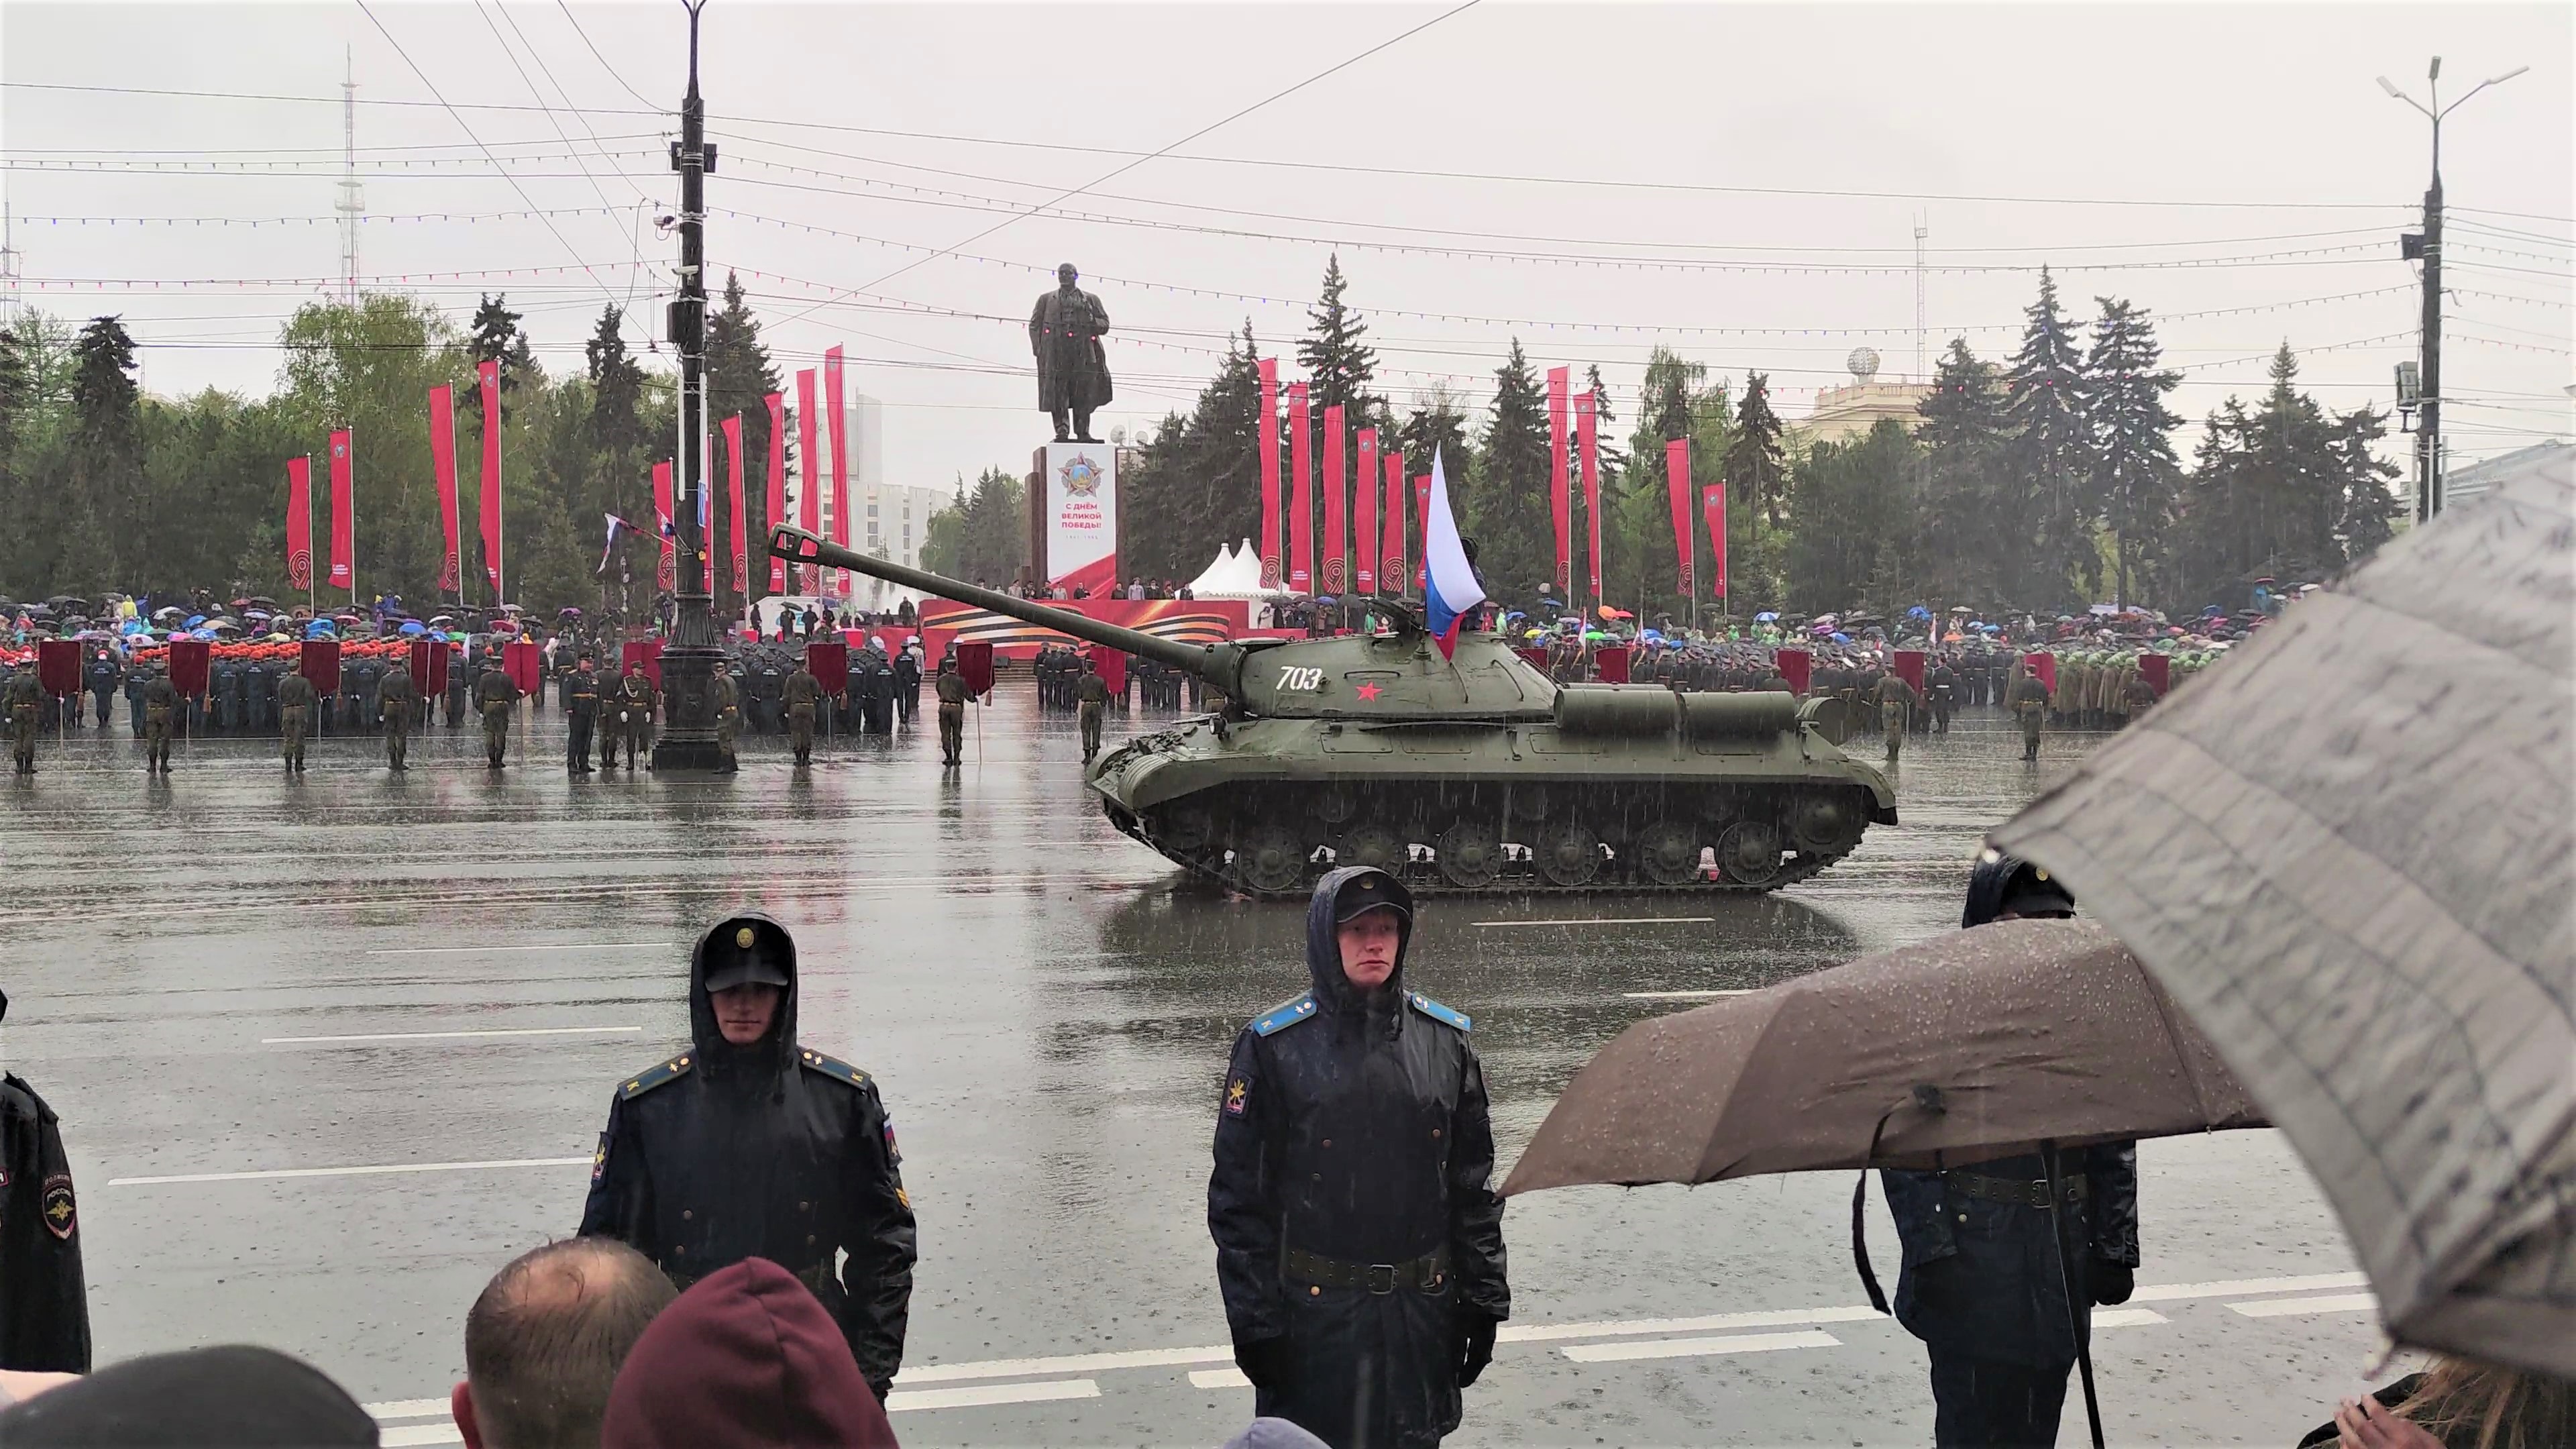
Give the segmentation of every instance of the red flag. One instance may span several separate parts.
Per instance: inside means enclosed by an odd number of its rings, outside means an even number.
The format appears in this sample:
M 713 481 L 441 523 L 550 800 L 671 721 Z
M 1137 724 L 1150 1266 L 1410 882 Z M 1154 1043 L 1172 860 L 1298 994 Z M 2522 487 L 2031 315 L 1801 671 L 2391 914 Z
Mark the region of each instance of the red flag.
M 339 691 L 342 660 L 342 644 L 336 640 L 308 640 L 301 642 L 299 656 L 299 671 L 312 685 L 317 694 L 328 696 Z M 204 688 L 201 683 L 195 693 L 202 693 Z
M 849 548 L 852 536 L 847 479 L 848 446 L 842 349 L 836 344 L 825 351 L 823 373 L 826 422 L 832 450 L 831 482 L 832 542 Z M 833 594 L 846 597 L 851 590 L 847 570 L 835 570 Z
M 310 589 L 313 584 L 313 557 L 310 538 L 311 510 L 309 468 L 309 456 L 289 459 L 287 465 L 289 489 L 285 527 L 288 583 L 290 588 Z
M 2053 653 L 2041 651 L 2026 653 L 2024 659 L 2040 682 L 2053 694 L 2057 687 L 2057 660 Z
M 660 544 L 660 555 L 656 571 L 656 588 L 663 591 L 675 591 L 677 565 L 672 464 L 666 461 L 653 464 L 651 475 Z
M 1550 435 L 1550 497 L 1555 546 L 1555 580 L 1564 600 L 1571 604 L 1571 527 L 1568 458 L 1568 407 L 1569 369 L 1560 367 L 1547 371 L 1547 401 Z
M 1597 396 L 1588 390 L 1573 399 L 1580 473 L 1588 527 L 1589 597 L 1597 602 L 1602 598 L 1601 527 L 1597 439 Z
M 1791 687 L 1791 693 L 1804 698 L 1809 692 L 1812 679 L 1812 654 L 1805 648 L 1782 648 L 1776 651 L 1775 666 L 1782 677 Z
M 1924 650 L 1897 650 L 1893 657 L 1893 672 L 1903 679 L 1919 693 L 1924 689 L 1927 656 Z
M 991 639 L 959 640 L 956 645 L 959 674 L 972 695 L 980 697 L 991 692 L 995 679 L 993 645 Z
M 500 462 L 501 410 L 499 392 L 499 366 L 495 360 L 479 363 L 483 417 L 481 532 L 487 577 L 497 603 L 503 601 L 503 525 Z
M 452 387 L 443 385 L 429 389 L 429 439 L 432 453 L 434 477 L 443 530 L 444 551 L 436 587 L 443 593 L 461 587 L 461 553 L 457 471 L 456 467 Z
M 330 433 L 329 454 L 332 517 L 331 526 L 332 558 L 328 582 L 335 588 L 346 587 L 355 593 L 352 435 L 349 429 L 341 429 Z
M 1713 549 L 1713 595 L 1723 599 L 1727 593 L 1726 569 L 1727 561 L 1726 510 L 1724 484 L 1720 482 L 1702 487 L 1703 510 Z
M 81 693 L 81 642 L 74 639 L 44 639 L 37 642 L 38 682 L 43 693 L 56 698 L 67 698 Z
M 1261 406 L 1257 443 L 1263 508 L 1260 588 L 1277 591 L 1282 581 L 1280 470 L 1278 426 L 1277 360 L 1265 358 L 1257 361 Z
M 1375 593 L 1377 580 L 1376 557 L 1379 546 L 1376 503 L 1381 484 L 1375 428 L 1358 430 L 1356 438 L 1357 464 L 1357 482 L 1354 494 L 1352 587 L 1363 596 Z
M 783 394 L 773 393 L 764 396 L 769 418 L 769 456 L 764 518 L 771 528 L 783 523 L 786 517 L 785 492 L 785 451 L 786 431 Z M 787 586 L 787 567 L 785 561 L 772 555 L 769 560 L 768 593 L 775 595 L 784 593 Z
M 1694 592 L 1694 531 L 1690 518 L 1690 444 L 1687 438 L 1668 440 L 1666 447 L 1667 474 L 1672 520 L 1676 537 L 1679 592 L 1689 597 Z
M 1125 694 L 1127 671 L 1127 655 L 1120 651 L 1094 646 L 1089 655 L 1111 696 L 1117 699 Z
M 2160 698 L 2171 689 L 2170 657 L 2148 651 L 2138 655 L 2138 670 L 2141 677 L 2146 680 Z
M 1406 526 L 1404 458 L 1400 450 L 1390 447 L 1384 455 L 1383 541 L 1377 580 L 1380 593 L 1400 596 L 1404 591 L 1406 543 Z
M 1344 500 L 1348 485 L 1345 463 L 1345 409 L 1341 404 L 1324 408 L 1323 537 L 1319 586 L 1323 593 L 1338 596 L 1346 590 Z
M 1429 512 L 1431 492 L 1431 480 L 1428 474 L 1417 476 L 1413 481 L 1415 500 L 1415 514 L 1418 521 L 1418 534 L 1426 540 L 1426 548 L 1422 559 L 1414 571 L 1414 590 L 1420 594 L 1427 588 L 1427 543 L 1429 536 Z
M 535 692 L 542 683 L 542 647 L 532 640 L 517 639 L 503 646 L 503 668 L 506 675 L 522 695 Z
M 193 698 L 203 696 L 208 690 L 211 655 L 211 641 L 174 639 L 169 643 L 167 659 L 168 677 L 174 689 L 183 696 Z
M 1288 408 L 1291 437 L 1291 487 L 1289 521 L 1289 590 L 1296 593 L 1313 595 L 1312 552 L 1313 545 L 1312 462 L 1308 384 L 1301 382 L 1288 386 Z
M 799 453 L 800 459 L 798 516 L 800 529 L 810 534 L 820 535 L 820 475 L 817 456 L 816 373 L 814 369 L 804 369 L 797 372 Z M 820 566 L 806 563 L 798 568 L 798 592 L 811 595 L 820 592 Z
M 730 586 L 738 595 L 748 596 L 748 551 L 742 446 L 742 415 L 738 413 L 722 421 L 722 430 L 726 443 L 731 503 L 732 548 Z
M 1603 646 L 1596 653 L 1594 667 L 1595 679 L 1602 683 L 1631 683 L 1631 653 L 1627 646 Z

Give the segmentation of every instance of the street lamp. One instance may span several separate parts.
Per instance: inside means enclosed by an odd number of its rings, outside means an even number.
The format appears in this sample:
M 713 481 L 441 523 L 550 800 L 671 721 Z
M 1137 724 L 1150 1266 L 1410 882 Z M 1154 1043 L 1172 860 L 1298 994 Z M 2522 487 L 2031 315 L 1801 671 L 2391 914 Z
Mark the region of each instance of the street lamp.
M 2482 91 L 2527 72 L 2527 65 L 2486 79 L 2446 106 L 2439 101 L 2438 85 L 2442 59 L 2436 55 L 2428 68 L 2428 102 L 2418 102 L 2383 75 L 2376 82 L 2387 95 L 2406 103 L 2427 117 L 2432 127 L 2432 174 L 2425 197 L 2423 233 L 2400 239 L 2406 256 L 2423 261 L 2422 341 L 2421 366 L 2422 419 L 2417 442 L 2418 479 L 2415 518 L 2421 524 L 2440 514 L 2443 504 L 2440 472 L 2441 344 L 2441 290 L 2442 188 L 2439 165 L 2441 123 L 2445 117 Z

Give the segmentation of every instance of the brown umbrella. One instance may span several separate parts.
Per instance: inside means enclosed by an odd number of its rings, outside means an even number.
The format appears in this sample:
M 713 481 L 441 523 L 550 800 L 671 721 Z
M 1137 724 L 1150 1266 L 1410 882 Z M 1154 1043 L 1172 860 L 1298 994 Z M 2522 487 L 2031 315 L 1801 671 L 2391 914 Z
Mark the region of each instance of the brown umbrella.
M 2058 1147 L 2262 1124 L 2249 1099 L 2188 1021 L 2120 943 L 2090 921 L 2009 921 L 1943 936 L 1630 1028 L 1587 1063 L 1557 1102 L 1507 1179 L 1503 1195 L 1577 1184 L 1699 1183 L 1764 1173 L 1862 1167 L 1928 1168 Z
M 1998 841 L 2054 870 L 2148 963 L 2278 1123 L 2336 1209 L 2397 1341 L 2562 1376 L 2576 1376 L 2576 773 L 2569 721 L 2576 690 L 2576 483 L 2565 448 L 2386 550 L 2339 589 L 2301 601 L 2225 667 L 2204 673 L 1999 832 Z

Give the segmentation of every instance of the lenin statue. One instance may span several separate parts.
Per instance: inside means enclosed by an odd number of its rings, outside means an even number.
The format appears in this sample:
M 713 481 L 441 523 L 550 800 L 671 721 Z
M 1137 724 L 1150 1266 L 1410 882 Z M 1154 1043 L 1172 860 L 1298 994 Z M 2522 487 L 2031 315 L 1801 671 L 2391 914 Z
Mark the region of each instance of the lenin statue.
M 1075 287 L 1079 272 L 1070 262 L 1058 267 L 1059 288 L 1039 297 L 1028 325 L 1038 374 L 1040 408 L 1052 414 L 1056 441 L 1099 442 L 1089 432 L 1093 410 L 1112 400 L 1112 386 L 1100 337 L 1110 326 L 1104 309 L 1096 297 Z

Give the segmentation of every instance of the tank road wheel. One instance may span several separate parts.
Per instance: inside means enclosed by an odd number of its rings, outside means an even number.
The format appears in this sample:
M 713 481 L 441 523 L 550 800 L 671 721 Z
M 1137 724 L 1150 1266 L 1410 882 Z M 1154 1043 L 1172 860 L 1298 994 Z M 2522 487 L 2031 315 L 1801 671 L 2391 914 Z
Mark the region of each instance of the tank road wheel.
M 1405 838 L 1390 826 L 1379 822 L 1370 822 L 1351 829 L 1337 843 L 1334 860 L 1338 866 L 1374 866 L 1401 874 L 1409 856 Z
M 1442 875 L 1450 884 L 1462 889 L 1480 889 L 1493 883 L 1499 876 L 1505 861 L 1502 844 L 1493 826 L 1487 822 L 1472 819 L 1458 822 L 1440 835 L 1435 843 L 1437 865 Z
M 1780 844 L 1778 832 L 1766 822 L 1742 821 L 1728 828 L 1719 838 L 1715 853 L 1721 871 L 1728 880 L 1748 885 L 1766 884 L 1778 875 L 1780 860 Z
M 1309 855 L 1295 834 L 1282 825 L 1256 827 L 1237 845 L 1233 856 L 1236 873 L 1245 886 L 1258 894 L 1275 895 L 1294 893 L 1305 884 Z
M 1792 804 L 1787 819 L 1789 839 L 1800 851 L 1827 856 L 1847 851 L 1858 839 L 1865 819 L 1854 792 L 1837 790 L 1803 795 Z
M 1538 874 L 1550 884 L 1562 888 L 1573 888 L 1589 884 L 1598 874 L 1602 864 L 1601 842 L 1594 830 L 1582 824 L 1569 822 L 1546 827 L 1532 850 Z
M 1644 880 L 1657 885 L 1673 886 L 1689 884 L 1699 874 L 1701 845 L 1698 833 L 1688 823 L 1675 820 L 1662 820 L 1649 825 L 1638 834 L 1632 850 L 1637 872 Z

